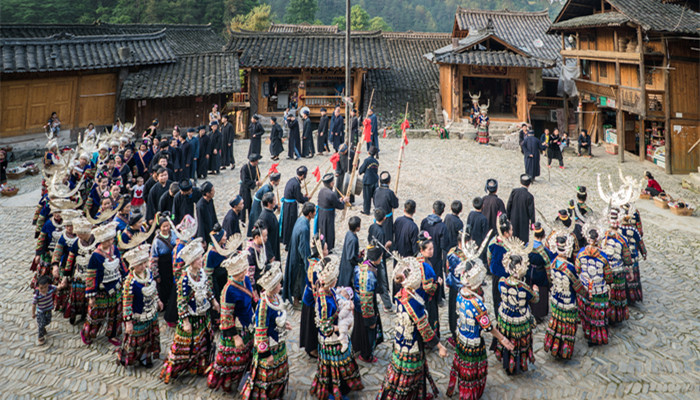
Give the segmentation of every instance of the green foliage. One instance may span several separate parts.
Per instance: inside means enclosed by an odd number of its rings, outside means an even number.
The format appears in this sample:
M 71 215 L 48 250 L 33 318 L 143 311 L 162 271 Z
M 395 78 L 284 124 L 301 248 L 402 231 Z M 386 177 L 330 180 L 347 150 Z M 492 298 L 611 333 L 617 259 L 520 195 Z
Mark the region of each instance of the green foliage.
M 377 30 L 386 31 L 392 31 L 392 29 L 386 21 L 381 17 L 375 17 L 371 19 L 370 18 L 369 23 L 368 30 L 373 31 Z
M 247 15 L 237 15 L 231 20 L 230 29 L 233 31 L 239 31 L 243 30 L 254 31 L 266 31 L 270 26 L 272 21 L 271 18 L 271 7 L 268 5 L 259 5 L 251 10 Z
M 351 30 L 366 30 L 369 26 L 370 15 L 358 4 L 351 6 L 351 11 L 350 15 L 351 21 Z
M 291 0 L 286 9 L 285 22 L 293 24 L 308 23 L 314 23 L 318 9 L 318 0 Z
M 375 30 L 390 31 L 392 30 L 391 26 L 381 17 L 370 18 L 370 15 L 358 4 L 351 7 L 351 29 L 361 31 L 371 31 Z M 342 32 L 346 29 L 346 19 L 344 14 L 340 16 L 336 16 L 331 22 L 331 25 L 337 25 Z
M 337 25 L 340 31 L 345 31 L 346 27 L 346 20 L 345 16 L 338 16 L 332 19 L 331 25 Z

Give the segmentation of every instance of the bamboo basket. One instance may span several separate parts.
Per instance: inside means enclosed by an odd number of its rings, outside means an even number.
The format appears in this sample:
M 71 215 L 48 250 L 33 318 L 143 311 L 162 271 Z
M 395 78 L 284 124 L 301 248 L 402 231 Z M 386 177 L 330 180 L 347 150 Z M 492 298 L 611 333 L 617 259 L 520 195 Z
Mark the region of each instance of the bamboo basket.
M 681 216 L 691 216 L 695 210 L 691 208 L 683 207 L 684 208 L 676 207 L 670 207 L 671 212 L 676 215 Z
M 650 194 L 646 193 L 641 193 L 639 197 L 639 199 L 649 200 L 653 197 Z
M 19 179 L 23 178 L 26 174 L 27 170 L 23 168 L 18 168 L 20 169 L 7 170 L 7 178 L 10 179 Z
M 660 198 L 661 197 L 654 197 L 654 204 L 658 207 L 663 209 L 667 209 L 669 208 L 668 204 L 668 200 Z
M 2 196 L 6 196 L 9 197 L 13 196 L 17 194 L 19 190 L 19 188 L 15 187 L 11 188 L 7 188 L 2 190 L 1 192 Z

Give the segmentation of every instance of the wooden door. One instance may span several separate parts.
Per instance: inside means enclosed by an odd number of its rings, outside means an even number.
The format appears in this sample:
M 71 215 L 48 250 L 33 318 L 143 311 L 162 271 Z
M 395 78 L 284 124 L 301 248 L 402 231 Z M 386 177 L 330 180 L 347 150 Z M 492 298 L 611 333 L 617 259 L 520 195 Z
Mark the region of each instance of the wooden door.
M 671 138 L 671 152 L 672 174 L 684 174 L 692 172 L 697 172 L 700 165 L 700 145 L 695 147 L 689 154 L 688 151 L 700 138 L 700 129 L 696 121 L 681 121 L 672 119 L 670 124 L 671 128 L 670 134 Z
M 26 93 L 28 85 L 26 82 L 4 82 L 0 84 L 0 91 L 1 95 L 0 102 L 1 107 L 0 126 L 0 137 L 11 136 L 9 132 L 19 132 L 24 129 L 26 121 L 26 108 L 27 98 Z
M 82 128 L 87 126 L 91 122 L 97 125 L 111 125 L 114 121 L 116 101 L 117 74 L 99 74 L 97 75 L 86 75 L 80 77 L 77 126 Z

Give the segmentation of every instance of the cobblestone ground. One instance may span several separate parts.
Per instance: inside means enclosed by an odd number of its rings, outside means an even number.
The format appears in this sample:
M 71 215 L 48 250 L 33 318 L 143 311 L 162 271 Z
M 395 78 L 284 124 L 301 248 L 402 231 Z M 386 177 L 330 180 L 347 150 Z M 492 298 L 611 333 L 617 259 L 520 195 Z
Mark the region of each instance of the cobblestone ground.
M 700 259 L 700 225 L 697 218 L 677 217 L 647 201 L 639 201 L 649 258 L 641 266 L 645 302 L 631 308 L 630 320 L 612 329 L 609 346 L 588 348 L 579 330 L 573 361 L 557 361 L 542 351 L 545 325 L 538 326 L 534 337 L 536 362 L 528 373 L 515 377 L 506 376 L 493 355 L 489 355 L 489 375 L 484 399 L 521 398 L 582 398 L 698 399 L 700 395 L 700 367 L 697 332 L 700 327 L 697 290 Z M 55 314 L 45 347 L 36 347 L 36 324 L 30 318 L 31 300 L 29 267 L 34 243 L 30 221 L 38 196 L 37 177 L 19 180 L 22 192 L 14 198 L 0 200 L 0 315 L 2 326 L 0 333 L 0 398 L 129 398 L 134 400 L 172 398 L 224 398 L 229 396 L 208 390 L 205 378 L 185 376 L 166 386 L 157 379 L 160 363 L 150 370 L 122 368 L 115 363 L 114 347 L 101 338 L 88 348 L 81 343 L 77 328 Z M 520 153 L 493 147 L 480 147 L 468 140 L 426 140 L 412 140 L 407 148 L 399 192 L 400 200 L 412 198 L 418 202 L 417 222 L 429 213 L 432 200 L 441 199 L 448 204 L 454 199 L 461 199 L 467 210 L 473 196 L 482 195 L 485 180 L 492 176 L 499 180 L 501 197 L 507 199 L 511 188 L 517 186 L 523 163 Z M 617 175 L 616 159 L 596 147 L 593 159 L 579 159 L 565 153 L 566 170 L 543 168 L 543 175 L 532 187 L 538 209 L 551 218 L 575 193 L 574 185 L 583 184 L 589 188 L 590 205 L 600 209 L 595 182 L 596 173 Z M 289 344 L 291 375 L 287 399 L 309 398 L 308 392 L 315 370 L 315 362 L 298 349 L 298 329 L 295 324 Z M 371 366 L 360 362 L 365 391 L 350 396 L 354 399 L 374 399 L 381 384 L 390 355 L 390 347 L 386 342 L 377 348 L 378 363 Z M 680 178 L 667 176 L 653 165 L 634 161 L 623 164 L 623 172 L 640 177 L 646 169 L 651 169 L 668 192 L 698 204 L 698 197 L 680 188 Z M 238 172 L 228 170 L 210 180 L 217 186 L 216 202 L 219 218 L 223 218 L 228 201 L 238 190 Z M 453 352 L 441 360 L 436 353 L 429 354 L 430 367 L 442 394 L 446 390 Z M 399 140 L 382 140 L 381 167 L 395 175 Z M 173 332 L 161 323 L 162 359 L 167 355 Z M 302 162 L 284 160 L 280 166 L 284 183 Z M 240 164 L 247 152 L 247 141 L 237 142 L 236 154 Z M 441 308 L 443 337 L 447 336 L 447 308 Z M 325 159 L 318 158 L 302 161 L 311 170 Z M 384 325 L 391 332 L 390 316 L 383 315 Z M 267 156 L 260 166 L 264 174 L 270 162 Z M 363 237 L 371 220 L 363 216 Z M 338 224 L 340 239 L 344 234 L 344 222 Z M 356 206 L 349 214 L 360 214 Z M 294 312 L 291 317 L 298 320 L 300 313 Z M 486 304 L 491 310 L 490 295 Z

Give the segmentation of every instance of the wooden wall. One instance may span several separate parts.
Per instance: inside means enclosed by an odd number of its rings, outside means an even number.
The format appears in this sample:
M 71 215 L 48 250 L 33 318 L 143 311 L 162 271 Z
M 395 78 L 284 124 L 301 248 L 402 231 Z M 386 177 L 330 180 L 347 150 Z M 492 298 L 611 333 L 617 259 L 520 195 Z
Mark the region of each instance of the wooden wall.
M 209 95 L 211 96 L 193 97 L 183 97 L 159 99 L 133 100 L 126 101 L 126 121 L 133 121 L 136 117 L 136 133 L 140 133 L 147 128 L 154 119 L 158 119 L 159 123 L 159 133 L 169 136 L 174 125 L 178 125 L 182 128 L 195 127 L 208 124 L 211 106 L 215 103 L 220 105 L 224 103 L 225 95 Z
M 669 130 L 671 142 L 671 163 L 672 173 L 682 173 L 697 172 L 700 161 L 700 146 L 697 146 L 691 153 L 687 152 L 693 144 L 700 139 L 700 63 L 696 52 L 691 49 L 691 41 L 679 41 L 669 41 L 670 63 L 669 77 L 670 103 L 670 113 Z
M 44 125 L 53 111 L 57 112 L 63 129 L 84 128 L 90 121 L 97 125 L 111 125 L 114 121 L 116 97 L 117 73 L 103 74 L 60 76 L 35 79 L 9 80 L 5 77 L 0 84 L 0 138 L 44 131 Z
M 447 112 L 449 120 L 454 120 L 455 109 L 454 111 L 456 96 L 453 95 L 453 88 L 452 66 L 447 64 L 440 64 L 439 67 L 440 92 L 441 96 L 441 102 L 443 109 Z

